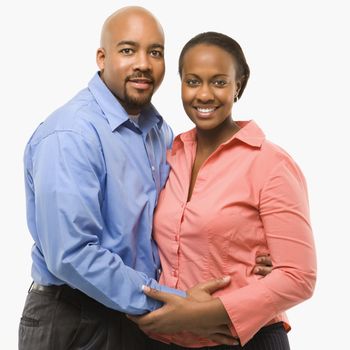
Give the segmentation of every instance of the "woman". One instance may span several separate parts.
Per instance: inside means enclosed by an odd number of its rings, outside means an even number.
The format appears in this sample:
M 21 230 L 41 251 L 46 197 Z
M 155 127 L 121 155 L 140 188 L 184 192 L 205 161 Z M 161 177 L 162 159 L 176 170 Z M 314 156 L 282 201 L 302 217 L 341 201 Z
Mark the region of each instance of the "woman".
M 233 336 L 239 338 L 241 345 L 217 348 L 234 349 L 243 347 L 247 349 L 289 349 L 286 332 L 290 329 L 284 311 L 312 296 L 316 278 L 316 263 L 313 239 L 310 225 L 306 184 L 300 169 L 286 152 L 266 139 L 262 131 L 253 121 L 245 122 L 234 121 L 231 116 L 233 104 L 242 96 L 249 77 L 249 68 L 239 44 L 231 38 L 218 32 L 201 33 L 193 38 L 184 47 L 179 58 L 179 71 L 182 83 L 182 98 L 185 111 L 196 127 L 178 136 L 168 157 L 171 170 L 168 181 L 160 197 L 154 221 L 154 236 L 159 246 L 163 270 L 160 283 L 185 290 L 198 283 L 218 276 L 227 275 L 231 277 L 231 285 L 213 294 L 213 298 L 201 301 L 170 296 L 146 288 L 145 293 L 166 303 L 162 308 L 145 316 L 134 319 L 144 331 L 173 334 L 156 338 L 189 348 L 218 345 L 199 336 L 181 331 L 186 329 L 197 335 L 201 334 L 200 330 L 214 325 L 229 326 Z M 253 272 L 252 260 L 260 253 L 270 253 L 274 268 L 270 275 L 259 279 Z M 155 346 L 154 348 L 182 349 L 174 345 Z

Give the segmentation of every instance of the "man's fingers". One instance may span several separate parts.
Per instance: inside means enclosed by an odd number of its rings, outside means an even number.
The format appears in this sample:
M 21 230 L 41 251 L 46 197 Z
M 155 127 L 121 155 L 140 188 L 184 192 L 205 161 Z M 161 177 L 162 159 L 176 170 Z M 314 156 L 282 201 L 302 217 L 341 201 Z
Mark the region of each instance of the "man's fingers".
M 200 286 L 201 289 L 211 294 L 215 292 L 217 290 L 226 287 L 230 282 L 230 276 L 224 276 L 226 277 L 210 280 L 206 282 L 201 283 Z
M 126 317 L 138 325 L 144 332 L 153 330 L 149 327 L 152 327 L 153 322 L 156 317 L 158 313 L 159 308 L 158 310 L 152 312 L 147 314 L 138 316 L 136 315 L 131 315 L 127 314 Z
M 270 255 L 261 255 L 256 257 L 256 264 L 258 265 L 267 266 L 271 267 L 272 265 L 272 261 Z
M 272 272 L 272 266 L 266 266 L 258 265 L 256 266 L 255 266 L 254 270 L 254 274 L 261 275 L 261 276 L 265 276 Z
M 126 317 L 135 323 L 138 323 L 140 316 L 137 316 L 126 314 Z
M 256 257 L 256 265 L 254 268 L 253 272 L 258 275 L 265 276 L 272 272 L 272 268 L 273 270 L 272 262 L 271 258 L 269 254 L 265 254 L 267 255 L 260 255 Z

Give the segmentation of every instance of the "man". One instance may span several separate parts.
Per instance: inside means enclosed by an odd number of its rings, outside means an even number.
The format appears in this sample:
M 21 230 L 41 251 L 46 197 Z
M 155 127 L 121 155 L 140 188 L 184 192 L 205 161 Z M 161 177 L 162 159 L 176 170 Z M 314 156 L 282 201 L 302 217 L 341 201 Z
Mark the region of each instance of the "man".
M 137 315 L 154 310 L 160 306 L 160 302 L 146 297 L 142 290 L 143 285 L 185 297 L 186 293 L 159 285 L 156 281 L 159 273 L 159 259 L 156 247 L 151 237 L 153 213 L 159 193 L 168 175 L 165 153 L 172 143 L 173 132 L 150 103 L 153 94 L 161 84 L 164 74 L 164 36 L 161 26 L 151 13 L 141 7 L 126 7 L 111 15 L 104 24 L 101 36 L 101 46 L 97 52 L 97 63 L 100 70 L 92 79 L 87 87 L 66 104 L 57 110 L 40 125 L 29 141 L 25 151 L 25 173 L 28 225 L 35 243 L 32 252 L 32 275 L 34 282 L 29 291 L 19 329 L 19 349 L 142 349 L 147 347 L 147 337 L 130 321 L 125 317 L 124 313 Z M 198 293 L 208 293 L 228 283 L 219 279 L 197 287 Z M 191 294 L 196 295 L 196 288 Z

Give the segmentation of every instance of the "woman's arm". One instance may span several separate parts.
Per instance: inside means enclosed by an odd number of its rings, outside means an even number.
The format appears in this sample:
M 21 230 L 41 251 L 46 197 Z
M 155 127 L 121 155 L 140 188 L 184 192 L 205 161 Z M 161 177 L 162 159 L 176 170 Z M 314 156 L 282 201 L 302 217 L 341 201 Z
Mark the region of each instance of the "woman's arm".
M 217 290 L 227 286 L 230 282 L 230 278 L 226 277 L 222 279 L 216 279 L 199 284 L 187 291 L 187 298 L 183 298 L 156 290 L 145 286 L 144 293 L 153 299 L 163 302 L 164 306 L 155 311 L 143 316 L 127 316 L 132 320 L 137 323 L 142 330 L 147 333 L 172 334 L 184 331 L 188 331 L 221 344 L 234 345 L 239 343 L 236 337 L 232 336 L 229 326 L 231 323 L 230 319 L 221 301 L 217 298 L 212 298 L 211 294 Z
M 260 215 L 263 225 L 267 244 L 272 258 L 273 270 L 269 275 L 246 286 L 219 297 L 223 303 L 243 345 L 263 326 L 280 313 L 311 297 L 315 286 L 316 276 L 316 257 L 313 237 L 310 223 L 307 190 L 305 180 L 299 168 L 290 158 L 285 158 L 273 168 L 260 193 Z

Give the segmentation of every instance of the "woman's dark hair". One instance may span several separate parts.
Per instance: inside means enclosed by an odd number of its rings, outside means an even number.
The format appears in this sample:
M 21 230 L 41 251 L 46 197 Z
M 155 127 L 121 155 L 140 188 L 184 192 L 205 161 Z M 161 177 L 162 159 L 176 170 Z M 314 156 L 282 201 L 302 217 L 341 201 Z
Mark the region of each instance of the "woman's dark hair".
M 250 70 L 241 47 L 235 40 L 228 36 L 224 34 L 216 32 L 205 32 L 197 35 L 188 41 L 184 46 L 180 54 L 178 68 L 180 76 L 182 76 L 183 60 L 185 55 L 187 51 L 195 46 L 200 44 L 209 45 L 213 45 L 218 47 L 224 50 L 231 55 L 236 66 L 236 81 L 240 81 L 241 86 L 237 96 L 239 99 L 242 95 L 247 83 L 250 74 Z

